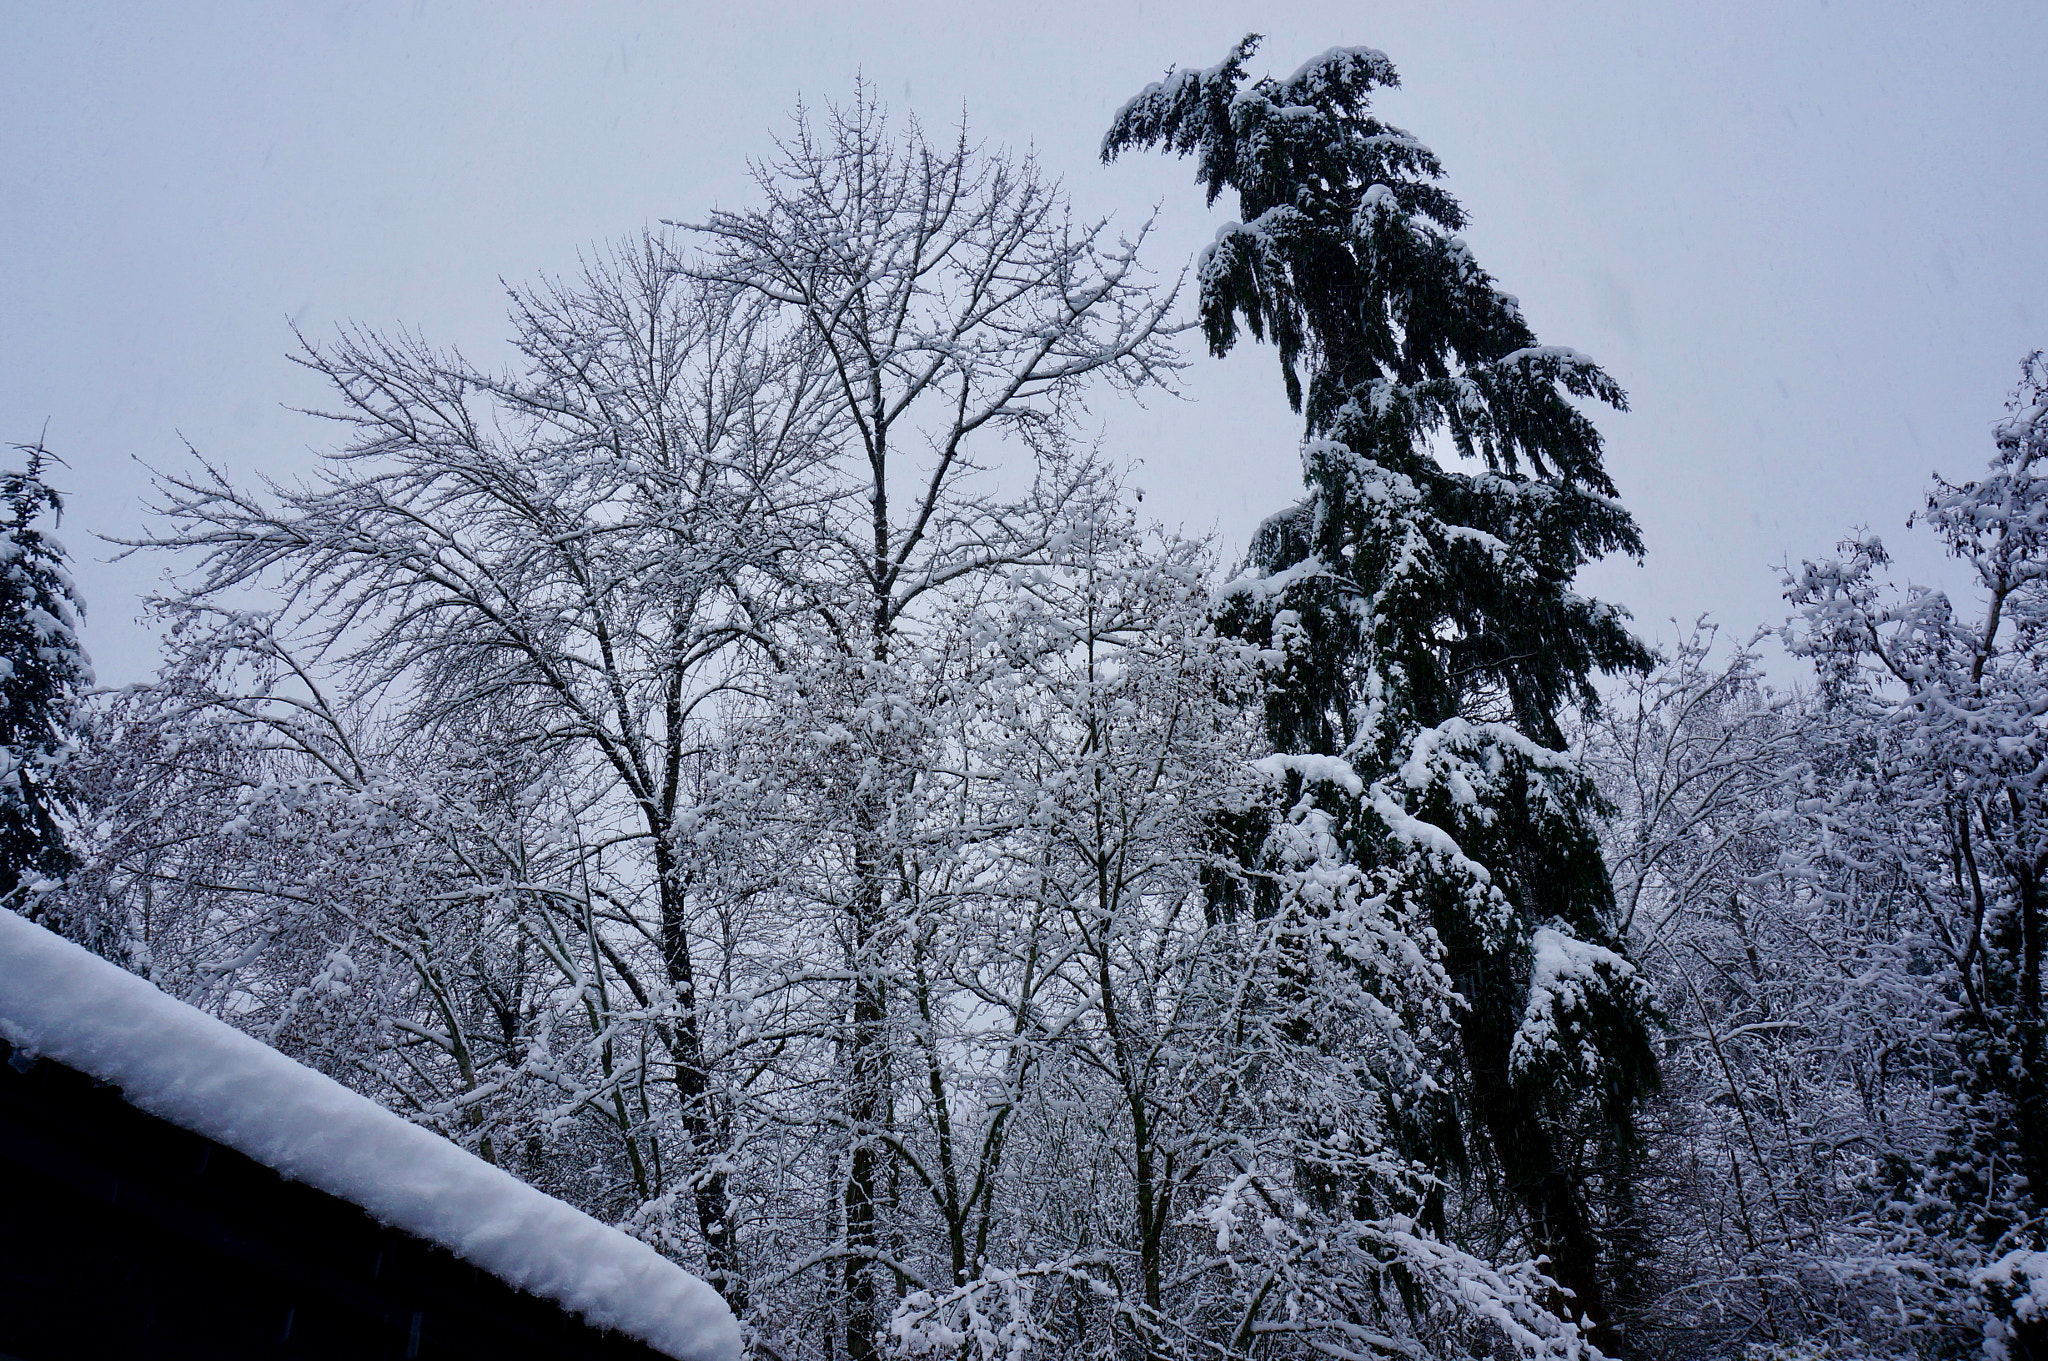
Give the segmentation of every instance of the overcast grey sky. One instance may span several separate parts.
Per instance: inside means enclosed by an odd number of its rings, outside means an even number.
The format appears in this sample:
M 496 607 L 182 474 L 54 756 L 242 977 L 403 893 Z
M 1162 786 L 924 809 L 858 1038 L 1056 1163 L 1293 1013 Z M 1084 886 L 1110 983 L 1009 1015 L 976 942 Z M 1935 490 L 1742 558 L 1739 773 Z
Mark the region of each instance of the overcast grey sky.
M 350 319 L 484 352 L 503 332 L 501 283 L 573 267 L 579 247 L 747 200 L 746 158 L 762 154 L 796 101 L 841 98 L 862 71 L 894 107 L 942 124 L 965 112 L 986 141 L 1034 149 L 1083 209 L 1134 224 L 1159 206 L 1156 267 L 1171 274 L 1215 231 L 1185 164 L 1148 157 L 1100 168 L 1094 153 L 1112 110 L 1171 64 L 1210 64 L 1249 28 L 1269 35 L 1260 60 L 1281 74 L 1331 44 L 1370 44 L 1388 52 L 1405 78 L 1381 109 L 1437 150 L 1475 222 L 1466 236 L 1547 341 L 1591 352 L 1631 391 L 1632 413 L 1604 418 L 1612 468 L 1650 543 L 1647 562 L 1602 565 L 1589 585 L 1632 609 L 1653 638 L 1702 610 L 1742 629 L 1783 615 L 1773 563 L 1824 552 L 1845 528 L 1868 523 L 1897 544 L 1930 470 L 1973 474 L 2022 353 L 2048 344 L 2048 4 L 1531 3 L 1119 4 L 443 3 L 0 3 L 0 441 L 33 440 L 46 422 L 72 500 L 64 531 L 92 612 L 88 635 L 103 682 L 138 680 L 153 667 L 150 636 L 131 622 L 165 563 L 112 563 L 93 535 L 137 533 L 145 478 L 134 460 L 176 466 L 191 446 L 232 468 L 292 475 L 329 433 L 287 408 L 321 398 L 286 358 L 291 320 L 317 336 Z M 1141 460 L 1148 508 L 1236 545 L 1298 488 L 1295 436 L 1267 350 L 1195 359 L 1181 400 L 1097 407 L 1109 451 Z M 1941 569 L 1923 552 L 1904 560 L 1922 578 Z

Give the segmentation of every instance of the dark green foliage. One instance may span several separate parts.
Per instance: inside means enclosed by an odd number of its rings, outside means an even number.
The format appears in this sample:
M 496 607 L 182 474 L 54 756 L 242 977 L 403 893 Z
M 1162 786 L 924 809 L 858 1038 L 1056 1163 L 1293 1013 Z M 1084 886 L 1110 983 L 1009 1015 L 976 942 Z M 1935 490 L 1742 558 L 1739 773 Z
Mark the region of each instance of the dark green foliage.
M 64 551 L 36 522 L 45 512 L 60 513 L 61 499 L 42 479 L 47 452 L 39 445 L 15 447 L 27 457 L 25 470 L 0 474 L 0 616 L 0 902 L 19 907 L 36 884 L 61 878 L 74 865 L 64 829 L 67 802 L 60 769 L 71 748 L 73 710 L 80 690 L 91 684 L 90 669 L 78 638 L 79 608 L 75 587 L 64 567 Z
M 1426 147 L 1370 113 L 1371 92 L 1398 80 L 1386 57 L 1367 48 L 1328 51 L 1284 80 L 1248 78 L 1249 37 L 1215 68 L 1170 74 L 1120 111 L 1104 143 L 1105 160 L 1137 147 L 1193 156 L 1209 201 L 1234 190 L 1243 220 L 1223 229 L 1199 266 L 1202 323 L 1212 351 L 1226 353 L 1244 331 L 1277 345 L 1289 402 L 1306 417 L 1305 500 L 1260 527 L 1246 573 L 1225 597 L 1224 625 L 1264 650 L 1268 736 L 1276 752 L 1342 758 L 1365 790 L 1292 776 L 1286 801 L 1327 813 L 1354 861 L 1373 870 L 1404 866 L 1403 894 L 1425 903 L 1464 1006 L 1455 1075 L 1465 1133 L 1429 1151 L 1445 1171 L 1476 1154 L 1501 1214 L 1518 1220 L 1584 1314 L 1599 1324 L 1609 1276 L 1596 1202 L 1625 1207 L 1634 1107 L 1657 1082 L 1647 1004 L 1610 926 L 1613 898 L 1594 832 L 1601 805 L 1590 781 L 1562 755 L 1561 709 L 1595 704 L 1594 672 L 1645 668 L 1652 659 L 1617 610 L 1573 591 L 1576 570 L 1608 552 L 1641 553 L 1641 540 L 1601 463 L 1601 436 L 1575 400 L 1624 406 L 1621 389 L 1584 355 L 1544 346 L 1455 233 L 1465 220 Z M 1545 958 L 1576 970 L 1573 987 L 1537 995 Z M 1416 821 L 1451 834 L 1456 854 L 1435 849 Z

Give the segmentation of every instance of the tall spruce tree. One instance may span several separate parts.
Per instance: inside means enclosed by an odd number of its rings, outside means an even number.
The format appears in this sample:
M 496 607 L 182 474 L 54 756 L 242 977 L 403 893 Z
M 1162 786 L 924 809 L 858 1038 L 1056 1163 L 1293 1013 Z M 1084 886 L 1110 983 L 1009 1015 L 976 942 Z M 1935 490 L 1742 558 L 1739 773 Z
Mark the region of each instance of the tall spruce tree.
M 1171 72 L 1120 110 L 1103 144 L 1105 161 L 1136 147 L 1193 156 L 1210 203 L 1234 190 L 1243 220 L 1225 227 L 1199 263 L 1201 320 L 1212 352 L 1227 353 L 1244 330 L 1277 346 L 1288 399 L 1305 417 L 1305 499 L 1259 528 L 1245 574 L 1225 592 L 1224 621 L 1266 657 L 1265 719 L 1284 789 L 1240 853 L 1271 865 L 1274 831 L 1309 815 L 1331 819 L 1349 856 L 1386 892 L 1425 912 L 1463 1003 L 1458 1036 L 1444 1041 L 1455 1111 L 1410 1114 L 1407 1138 L 1443 1172 L 1474 1168 L 1572 1299 L 1569 1309 L 1606 1337 L 1637 1102 L 1657 1081 L 1647 1002 L 1610 924 L 1613 898 L 1595 834 L 1599 796 L 1566 754 L 1559 712 L 1595 702 L 1594 672 L 1644 668 L 1652 659 L 1616 609 L 1574 592 L 1575 570 L 1610 551 L 1641 552 L 1640 536 L 1602 465 L 1600 435 L 1573 399 L 1625 406 L 1622 390 L 1590 359 L 1544 345 L 1455 233 L 1465 220 L 1428 148 L 1370 113 L 1371 91 L 1398 83 L 1387 57 L 1369 48 L 1329 50 L 1283 80 L 1246 77 L 1256 35 L 1208 70 Z
M 0 904 L 21 907 L 37 884 L 62 877 L 73 865 L 62 822 L 67 800 L 60 770 L 72 747 L 72 721 L 78 693 L 93 682 L 79 635 L 80 605 L 59 543 L 36 525 L 43 515 L 61 513 L 60 496 L 42 480 L 48 455 L 41 443 L 13 446 L 27 458 L 24 469 L 0 474 L 0 605 Z

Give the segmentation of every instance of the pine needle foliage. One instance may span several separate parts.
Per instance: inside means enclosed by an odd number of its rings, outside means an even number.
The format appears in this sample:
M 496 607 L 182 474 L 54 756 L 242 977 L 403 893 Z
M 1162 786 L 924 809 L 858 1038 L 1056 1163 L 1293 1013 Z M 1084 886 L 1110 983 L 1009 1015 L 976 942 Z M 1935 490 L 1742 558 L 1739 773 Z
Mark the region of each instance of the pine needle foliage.
M 62 499 L 42 478 L 49 456 L 40 441 L 13 447 L 27 459 L 23 469 L 0 474 L 0 606 L 0 902 L 19 907 L 41 885 L 62 878 L 75 863 L 65 832 L 68 801 L 60 771 L 73 748 L 73 717 L 79 695 L 93 680 L 79 637 L 81 607 L 58 540 L 37 526 L 44 514 L 61 514 Z
M 1464 1213 L 1517 1224 L 1585 1320 L 1600 1325 L 1625 1240 L 1633 1109 L 1657 1081 L 1647 1000 L 1611 924 L 1613 896 L 1595 836 L 1601 801 L 1565 749 L 1559 713 L 1596 704 L 1595 673 L 1640 670 L 1652 660 L 1619 611 L 1572 589 L 1577 568 L 1610 552 L 1641 553 L 1641 540 L 1602 463 L 1602 439 L 1581 404 L 1626 405 L 1620 386 L 1587 356 L 1539 343 L 1521 312 L 1456 234 L 1466 221 L 1428 147 L 1372 112 L 1373 92 L 1399 83 L 1389 59 L 1368 47 L 1328 50 L 1283 79 L 1250 77 L 1255 35 L 1210 68 L 1171 72 L 1120 110 L 1102 146 L 1105 160 L 1145 147 L 1192 157 L 1209 202 L 1234 191 L 1241 220 L 1223 227 L 1198 266 L 1201 323 L 1212 352 L 1226 354 L 1244 333 L 1276 345 L 1289 404 L 1305 417 L 1305 499 L 1260 527 L 1244 574 L 1224 592 L 1223 624 L 1262 649 L 1267 735 L 1288 774 L 1272 825 L 1315 812 L 1333 821 L 1350 856 L 1397 895 L 1424 906 L 1463 1004 L 1453 1059 L 1456 1120 L 1419 1121 L 1412 1132 L 1445 1174 L 1470 1165 L 1487 1174 Z

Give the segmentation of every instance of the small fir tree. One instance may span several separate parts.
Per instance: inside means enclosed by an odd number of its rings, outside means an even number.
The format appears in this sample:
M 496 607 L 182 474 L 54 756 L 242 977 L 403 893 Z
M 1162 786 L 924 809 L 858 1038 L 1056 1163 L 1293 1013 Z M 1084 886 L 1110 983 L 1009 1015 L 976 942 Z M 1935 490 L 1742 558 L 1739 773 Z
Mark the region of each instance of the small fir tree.
M 49 456 L 40 441 L 14 447 L 27 457 L 24 470 L 1 474 L 0 571 L 0 903 L 20 907 L 44 885 L 67 874 L 75 862 L 65 834 L 68 800 L 61 770 L 73 747 L 73 719 L 79 694 L 93 679 L 79 636 L 82 608 L 59 542 L 36 524 L 47 512 L 53 519 L 62 513 L 61 497 L 42 480 Z
M 1590 1187 L 1604 1186 L 1610 1206 L 1624 1204 L 1636 1102 L 1656 1081 L 1645 996 L 1610 924 L 1612 893 L 1595 837 L 1598 795 L 1564 750 L 1560 710 L 1594 703 L 1592 673 L 1649 664 L 1620 611 L 1574 592 L 1575 570 L 1610 551 L 1641 552 L 1640 538 L 1602 465 L 1600 436 L 1574 399 L 1624 405 L 1621 389 L 1587 357 L 1544 345 L 1455 233 L 1465 222 L 1431 151 L 1370 113 L 1371 91 L 1398 83 L 1390 62 L 1371 48 L 1330 50 L 1283 80 L 1246 78 L 1252 36 L 1214 68 L 1170 73 L 1117 114 L 1103 156 L 1148 146 L 1195 157 L 1209 200 L 1235 190 L 1243 220 L 1224 227 L 1199 264 L 1201 320 L 1212 351 L 1228 352 L 1244 329 L 1277 345 L 1288 399 L 1306 417 L 1305 500 L 1260 527 L 1246 573 L 1225 593 L 1224 624 L 1263 649 L 1266 722 L 1284 792 L 1240 855 L 1278 870 L 1274 849 L 1303 818 L 1329 819 L 1349 857 L 1387 893 L 1421 914 L 1463 1000 L 1458 1037 L 1446 1043 L 1460 1118 L 1418 1104 L 1407 1125 L 1411 1148 L 1448 1172 L 1476 1154 L 1580 1317 L 1603 1324 L 1609 1277 Z

